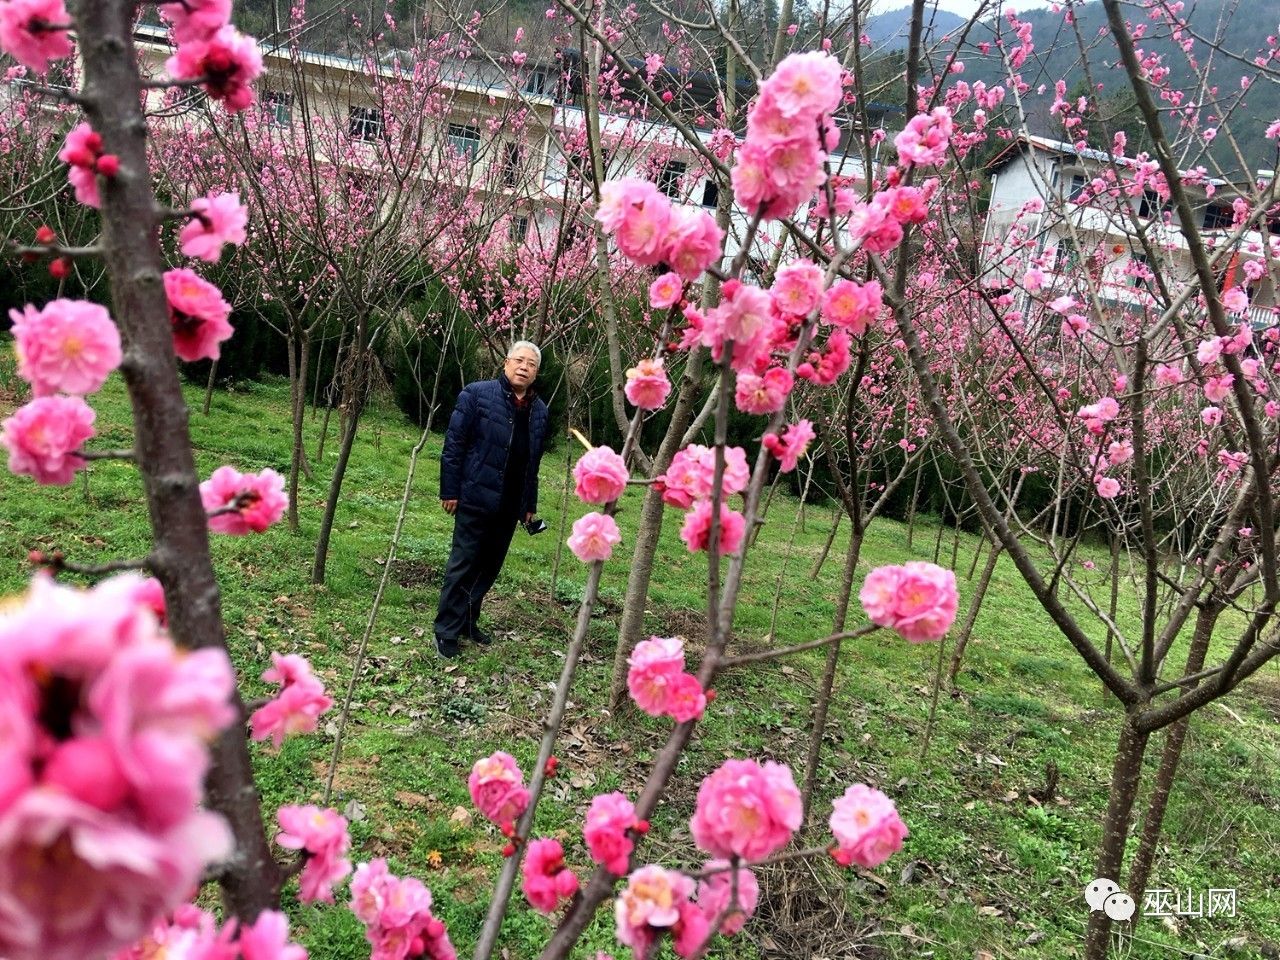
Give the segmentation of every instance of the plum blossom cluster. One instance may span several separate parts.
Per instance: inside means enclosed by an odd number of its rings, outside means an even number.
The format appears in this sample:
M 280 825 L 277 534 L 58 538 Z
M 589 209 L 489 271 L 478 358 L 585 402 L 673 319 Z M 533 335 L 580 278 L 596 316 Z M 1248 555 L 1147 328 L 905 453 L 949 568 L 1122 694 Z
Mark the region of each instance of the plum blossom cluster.
M 307 659 L 295 654 L 283 655 L 272 652 L 273 666 L 264 671 L 261 678 L 264 682 L 279 684 L 281 688 L 277 695 L 252 713 L 249 720 L 252 739 L 256 741 L 271 740 L 274 747 L 280 748 L 285 738 L 294 734 L 314 732 L 318 725 L 319 717 L 332 706 L 333 700 L 326 693 L 322 681 L 315 676 Z
M 627 686 L 632 699 L 640 709 L 652 716 L 671 716 L 678 724 L 701 718 L 707 703 L 707 696 L 696 676 L 686 671 L 683 639 L 679 637 L 655 637 L 636 645 L 628 659 Z
M 596 446 L 587 451 L 574 466 L 575 493 L 583 502 L 607 506 L 619 498 L 625 489 L 629 475 L 623 458 L 607 446 Z M 621 542 L 621 535 L 612 514 L 593 511 L 576 520 L 567 544 L 578 559 L 584 562 L 602 561 L 609 559 L 615 546 Z
M 308 954 L 305 948 L 289 940 L 289 919 L 278 911 L 263 911 L 252 924 L 240 925 L 233 918 L 220 928 L 214 914 L 188 903 L 175 910 L 171 918 L 158 922 L 147 936 L 136 944 L 116 954 L 113 960 L 151 960 L 158 957 L 188 957 L 214 960 L 307 960 Z
M 899 815 L 891 799 L 882 792 L 864 785 L 858 784 L 849 786 L 843 795 L 835 800 L 829 824 L 837 843 L 831 854 L 843 867 L 853 864 L 869 869 L 880 865 L 901 848 L 909 832 Z
M 229 112 L 241 111 L 254 104 L 255 96 L 251 84 L 263 72 L 263 62 L 256 40 L 239 33 L 229 22 L 231 10 L 231 0 L 177 0 L 159 4 L 160 15 L 170 23 L 177 49 L 166 62 L 166 69 L 175 80 L 199 82 L 210 98 L 222 102 Z
M 70 24 L 70 17 L 62 0 L 8 0 L 0 5 L 0 49 L 28 69 L 40 74 L 46 74 L 50 61 L 70 57 L 73 51 L 67 28 Z
M 673 207 L 670 199 L 653 183 L 632 177 L 605 182 L 601 188 L 601 200 L 595 215 L 605 233 L 612 236 L 620 251 L 633 262 L 650 268 L 664 263 L 676 277 L 676 281 L 666 280 L 656 296 L 678 303 L 680 292 L 673 292 L 680 281 L 694 282 L 720 258 L 724 233 L 707 211 Z
M 562 901 L 570 899 L 579 889 L 578 877 L 565 863 L 564 852 L 560 842 L 554 839 L 536 839 L 529 842 L 522 865 L 522 891 L 532 907 L 540 912 L 547 914 L 553 913 Z
M 235 535 L 263 532 L 282 517 L 288 505 L 288 498 L 284 491 L 284 478 L 274 470 L 265 469 L 256 474 L 242 474 L 230 466 L 225 465 L 215 470 L 208 480 L 201 483 L 200 492 L 203 505 L 209 516 L 209 527 L 214 532 Z
M 102 139 L 87 122 L 81 122 L 68 133 L 58 158 L 69 165 L 68 178 L 78 202 L 95 209 L 101 206 L 101 198 L 97 176 L 112 177 L 119 171 L 119 159 L 116 155 L 104 153 Z
M 371 960 L 404 960 L 409 957 L 421 957 L 427 960 L 456 960 L 456 951 L 451 943 L 445 925 L 430 912 L 433 900 L 430 890 L 414 877 L 402 878 L 390 873 L 384 859 L 378 858 L 357 866 L 351 885 L 351 910 L 366 927 L 366 938 L 372 947 Z
M 692 444 L 677 452 L 665 473 L 655 478 L 653 482 L 666 504 L 688 510 L 680 534 L 690 552 L 709 549 L 715 470 L 715 448 Z M 728 507 L 723 500 L 746 489 L 751 477 L 744 450 L 739 447 L 727 447 L 724 451 L 724 467 L 721 485 L 720 523 L 718 552 L 722 554 L 734 553 L 740 548 L 745 531 L 745 519 L 741 513 Z
M 490 756 L 476 761 L 469 775 L 468 788 L 473 804 L 485 817 L 509 834 L 530 803 L 530 794 L 523 781 L 523 775 L 514 757 L 502 751 L 498 751 Z
M 625 876 L 629 869 L 630 857 L 634 849 L 634 837 L 646 833 L 649 828 L 648 822 L 639 818 L 631 801 L 621 791 L 595 796 L 587 812 L 584 825 L 584 838 L 591 859 L 616 876 Z
M 953 624 L 957 613 L 958 597 L 954 572 L 928 562 L 910 561 L 902 565 L 882 566 L 871 571 L 864 582 L 859 598 L 869 619 L 877 625 L 891 629 L 912 643 L 940 640 Z
M 286 849 L 299 850 L 304 859 L 300 882 L 299 898 L 304 902 L 334 903 L 333 887 L 351 873 L 351 863 L 346 857 L 351 845 L 346 819 L 333 810 L 312 805 L 292 805 L 279 808 L 276 818 L 282 830 L 276 837 L 276 843 Z
M 39 574 L 25 596 L 0 608 L 0 879 L 4 900 L 0 954 L 12 960 L 63 960 L 108 954 L 134 943 L 193 892 L 205 868 L 231 854 L 231 836 L 221 817 L 198 809 L 210 740 L 236 719 L 230 700 L 235 681 L 231 664 L 222 650 L 178 651 L 160 627 L 136 575 L 116 576 L 87 591 L 68 587 Z M 68 909 L 67 892 L 74 891 L 75 909 Z

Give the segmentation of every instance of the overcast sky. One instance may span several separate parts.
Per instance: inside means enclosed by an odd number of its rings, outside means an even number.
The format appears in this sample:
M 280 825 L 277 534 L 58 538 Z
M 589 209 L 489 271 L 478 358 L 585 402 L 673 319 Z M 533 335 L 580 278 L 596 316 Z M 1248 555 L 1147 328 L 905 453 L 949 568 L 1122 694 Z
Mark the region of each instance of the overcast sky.
M 937 4 L 938 8 L 966 17 L 970 16 L 980 6 L 980 0 L 938 0 Z M 1004 7 L 1020 11 L 1045 7 L 1050 4 L 1044 0 L 1006 0 Z M 883 9 L 892 9 L 896 4 L 889 2 L 883 5 Z

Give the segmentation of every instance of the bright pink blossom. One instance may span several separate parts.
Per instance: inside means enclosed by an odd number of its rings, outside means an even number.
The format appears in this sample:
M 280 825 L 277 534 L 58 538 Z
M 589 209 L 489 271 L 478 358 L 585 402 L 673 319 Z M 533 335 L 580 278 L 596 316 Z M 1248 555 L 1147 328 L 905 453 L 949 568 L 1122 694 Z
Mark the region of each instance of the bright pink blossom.
M 691 553 L 709 549 L 712 517 L 711 500 L 699 500 L 687 514 L 679 535 Z M 741 513 L 731 509 L 722 502 L 720 506 L 720 518 L 718 552 L 722 555 L 736 553 L 741 545 L 745 530 L 745 519 Z
M 646 410 L 655 410 L 662 407 L 670 392 L 671 387 L 662 358 L 640 360 L 636 366 L 627 370 L 624 392 L 628 401 L 638 408 Z
M 670 716 L 680 723 L 700 718 L 706 706 L 706 695 L 696 677 L 684 671 L 683 639 L 676 637 L 652 637 L 637 644 L 628 660 L 629 667 L 627 679 L 628 689 L 635 703 L 645 712 L 653 716 Z
M 738 409 L 743 412 L 757 415 L 770 414 L 781 409 L 793 386 L 794 381 L 792 376 L 784 367 L 771 367 L 761 376 L 745 372 L 738 375 L 735 387 L 735 402 Z
M 1205 425 L 1211 427 L 1217 426 L 1221 423 L 1223 416 L 1221 408 L 1214 406 L 1210 406 L 1203 408 L 1200 412 L 1200 418 Z
M 683 291 L 683 285 L 679 276 L 671 272 L 667 272 L 658 277 L 648 288 L 650 306 L 657 310 L 667 309 L 679 302 Z
M 623 458 L 608 446 L 596 446 L 584 454 L 574 465 L 575 495 L 585 502 L 604 505 L 615 500 L 623 493 L 629 475 Z
M 781 268 L 777 272 L 771 291 L 774 306 L 782 313 L 796 317 L 806 317 L 816 307 L 823 292 L 824 273 L 821 267 L 806 259 L 801 259 Z
M 179 80 L 204 80 L 203 87 L 211 98 L 222 102 L 229 112 L 242 111 L 254 103 L 255 95 L 250 84 L 262 73 L 263 65 L 261 54 L 255 40 L 241 34 L 228 23 L 207 37 L 195 38 L 180 43 L 175 54 L 166 61 L 166 69 L 173 78 Z
M 899 815 L 891 799 L 881 792 L 861 784 L 849 786 L 843 795 L 835 800 L 829 823 L 838 845 L 831 855 L 843 866 L 854 864 L 870 869 L 880 865 L 901 848 L 909 832 Z
M 432 897 L 430 892 L 418 879 L 410 877 L 400 878 L 388 871 L 385 860 L 380 858 L 358 865 L 351 886 L 351 911 L 366 925 L 366 937 L 372 948 L 371 960 L 406 960 L 411 957 L 427 960 L 456 960 L 457 954 L 449 939 L 445 925 L 431 914 Z
M 593 862 L 602 865 L 611 873 L 617 876 L 624 876 L 628 873 L 630 856 L 634 848 L 634 843 L 628 832 L 636 829 L 639 825 L 634 806 L 622 792 L 614 792 L 594 797 L 586 815 L 583 832 L 588 851 Z
M 895 137 L 895 144 L 901 162 L 905 164 L 926 165 L 940 164 L 945 160 L 947 147 L 952 136 L 953 126 L 950 111 L 945 107 L 937 107 L 929 114 L 918 114 L 909 121 L 907 127 Z
M 668 686 L 666 702 L 664 706 L 664 713 L 672 718 L 677 723 L 684 723 L 701 718 L 707 706 L 707 698 L 706 693 L 697 677 L 689 673 L 682 673 L 671 680 Z
M 231 0 L 182 0 L 182 2 L 168 2 L 159 4 L 158 10 L 162 18 L 171 23 L 174 40 L 180 44 L 192 41 L 208 40 L 230 21 Z
M 728 760 L 702 781 L 699 790 L 694 814 L 690 822 L 693 839 L 699 848 L 715 857 L 727 859 L 737 856 L 749 863 L 764 860 L 784 847 L 801 824 L 802 816 L 801 798 L 788 767 L 772 762 L 761 764 L 753 760 Z
M 869 573 L 859 594 L 860 600 L 870 620 L 879 626 L 893 629 L 910 642 L 921 642 L 941 639 L 954 622 L 959 604 L 954 572 L 933 564 L 919 561 L 910 561 L 905 564 L 878 567 Z
M 97 165 L 103 154 L 101 137 L 92 128 L 88 122 L 82 122 L 69 131 L 63 145 L 58 154 L 59 159 L 70 166 L 68 178 L 73 187 L 77 201 L 93 208 L 100 208 L 100 194 L 96 171 Z
M 574 522 L 567 544 L 576 557 L 584 563 L 609 560 L 615 547 L 621 542 L 621 534 L 613 517 L 599 512 L 590 512 Z
M 273 666 L 262 673 L 262 681 L 281 684 L 282 689 L 274 698 L 251 714 L 249 723 L 253 740 L 258 741 L 270 738 L 277 749 L 286 737 L 293 734 L 313 732 L 317 728 L 319 717 L 332 706 L 333 700 L 326 694 L 322 681 L 314 675 L 308 662 L 299 655 L 282 655 L 272 652 Z
M 800 457 L 804 455 L 810 441 L 816 436 L 811 423 L 808 419 L 803 419 L 793 425 L 788 426 L 781 437 L 771 432 L 764 435 L 761 443 L 776 458 L 780 461 L 781 472 L 789 472 L 795 468 Z
M 62 0 L 9 0 L 0 4 L 0 49 L 26 67 L 39 74 L 47 73 L 49 61 L 69 57 L 73 50 L 66 27 L 70 24 L 70 17 Z
M 878 281 L 872 280 L 863 285 L 846 279 L 837 279 L 824 295 L 821 316 L 824 322 L 845 328 L 856 337 L 864 334 L 869 324 L 875 320 L 883 309 L 882 289 Z
M 1216 404 L 1220 403 L 1230 395 L 1234 379 L 1233 374 L 1225 374 L 1221 376 L 1208 378 L 1203 388 L 1204 395 L 1210 402 Z
M 631 178 L 604 182 L 601 188 L 601 200 L 596 215 L 606 233 L 612 234 L 621 252 L 630 259 L 643 266 L 653 266 L 662 261 L 667 251 L 668 230 L 672 215 L 670 200 L 651 182 Z
M 529 841 L 522 865 L 522 891 L 533 908 L 545 914 L 553 913 L 561 900 L 568 900 L 577 892 L 579 885 L 578 877 L 565 864 L 563 849 L 559 841 L 552 839 L 537 839 Z
M 699 209 L 678 208 L 673 210 L 668 225 L 668 230 L 662 260 L 684 281 L 693 282 L 720 258 L 724 233 L 715 220 L 707 211 Z
M 673 938 L 675 951 L 679 957 L 689 957 L 703 944 L 709 932 L 709 923 L 691 899 L 696 883 L 690 878 L 657 865 L 647 865 L 630 874 L 627 885 L 615 900 L 616 935 L 619 941 L 632 949 L 635 960 L 644 960 L 652 954 L 654 945 L 663 934 L 669 932 Z
M 807 360 L 796 367 L 796 376 L 821 385 L 832 385 L 851 365 L 851 351 L 852 341 L 849 332 L 840 328 L 835 328 L 829 332 L 826 343 L 821 350 L 810 353 Z
M 238 192 L 212 194 L 192 200 L 191 207 L 195 215 L 182 229 L 179 236 L 181 252 L 186 256 L 210 262 L 218 262 L 224 244 L 241 245 L 246 239 L 247 209 L 241 204 Z
M 94 428 L 95 413 L 80 397 L 64 396 L 49 396 L 35 399 L 17 410 L 0 424 L 0 442 L 9 452 L 8 466 L 11 472 L 32 477 L 37 483 L 49 485 L 65 485 L 71 482 L 76 472 L 84 468 L 85 462 L 77 453 L 85 442 L 96 434 Z
M 711 860 L 703 865 L 703 870 L 717 870 L 698 883 L 697 902 L 709 924 L 713 924 L 723 916 L 718 931 L 726 936 L 739 933 L 756 908 L 759 897 L 759 886 L 753 872 L 747 866 L 736 869 L 736 903 L 733 902 L 734 872 L 727 860 Z M 725 916 L 731 905 L 735 908 Z
M 288 505 L 288 499 L 284 491 L 284 478 L 275 471 L 268 468 L 256 474 L 248 473 L 242 474 L 230 466 L 225 465 L 216 469 L 209 479 L 199 484 L 203 506 L 209 514 L 209 527 L 213 532 L 235 535 L 263 532 L 282 517 Z
M 333 887 L 351 872 L 351 863 L 346 857 L 351 845 L 346 819 L 333 810 L 310 805 L 302 806 L 281 806 L 276 813 L 282 832 L 276 835 L 276 843 L 286 849 L 305 851 L 306 859 L 300 879 L 300 899 L 304 902 L 334 902 Z
M 843 92 L 842 87 L 843 71 L 838 60 L 825 52 L 793 53 L 783 59 L 761 85 L 761 95 L 769 98 L 784 117 L 811 119 L 833 112 L 840 104 Z
M 219 359 L 220 351 L 219 344 L 231 336 L 234 330 L 228 320 L 231 310 L 218 288 L 187 268 L 176 268 L 165 272 L 164 281 L 173 333 L 175 353 L 183 360 Z
M 677 452 L 665 474 L 654 480 L 662 486 L 664 503 L 687 509 L 697 501 L 710 498 L 713 492 L 715 468 L 715 448 L 692 444 Z M 722 497 L 727 497 L 745 490 L 750 478 L 745 452 L 741 447 L 726 447 L 724 451 L 724 471 L 722 481 Z
M 268 910 L 261 912 L 252 925 L 244 924 L 240 928 L 238 941 L 242 960 L 308 960 L 307 949 L 289 940 L 289 921 L 283 913 Z
M 40 397 L 58 393 L 84 395 L 96 392 L 121 362 L 121 343 L 118 330 L 105 307 L 86 301 L 58 299 L 48 302 L 41 311 L 28 304 L 22 312 L 11 310 L 12 330 L 15 341 L 19 375 L 31 384 L 35 396 Z
M 529 802 L 530 796 L 523 783 L 523 777 L 519 767 L 512 756 L 499 750 L 488 757 L 480 759 L 474 764 L 468 780 L 468 787 L 473 802 L 483 815 L 498 826 L 514 823 L 523 813 Z

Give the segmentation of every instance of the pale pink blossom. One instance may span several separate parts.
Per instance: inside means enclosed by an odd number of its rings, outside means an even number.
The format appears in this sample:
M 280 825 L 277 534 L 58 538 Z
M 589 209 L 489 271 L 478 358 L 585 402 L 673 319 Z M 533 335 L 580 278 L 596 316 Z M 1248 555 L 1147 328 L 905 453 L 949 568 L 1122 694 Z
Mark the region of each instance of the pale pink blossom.
M 38 483 L 46 485 L 65 485 L 71 482 L 76 472 L 84 468 L 86 462 L 77 453 L 86 441 L 95 435 L 94 427 L 95 413 L 79 396 L 49 396 L 38 398 L 21 407 L 0 424 L 0 442 L 9 452 L 8 466 L 11 472 L 32 477 Z
M 925 165 L 940 164 L 945 160 L 947 147 L 953 134 L 953 125 L 950 111 L 945 107 L 937 107 L 929 114 L 918 114 L 909 121 L 906 128 L 894 138 L 901 163 L 906 164 Z
M 699 790 L 694 814 L 690 822 L 692 836 L 699 849 L 719 858 L 739 857 L 749 863 L 761 861 L 782 849 L 801 825 L 802 815 L 801 797 L 788 767 L 770 761 L 762 765 L 753 760 L 728 760 L 702 781 Z
M 1242 313 L 1249 307 L 1249 300 L 1245 290 L 1237 286 L 1227 291 L 1220 297 L 1224 308 L 1228 311 L 1234 313 Z
M 209 479 L 200 484 L 200 493 L 204 509 L 210 514 L 208 523 L 210 531 L 232 535 L 242 535 L 263 532 L 282 517 L 288 505 L 288 498 L 284 491 L 284 477 L 269 468 L 256 473 L 241 473 L 230 466 L 225 465 L 215 470 Z
M 1050 310 L 1060 314 L 1067 314 L 1076 306 L 1076 302 L 1075 298 L 1069 295 L 1062 295 L 1046 304 Z
M 823 321 L 846 329 L 855 336 L 862 336 L 869 324 L 875 320 L 883 309 L 883 293 L 880 284 L 874 280 L 861 284 L 845 279 L 835 281 L 824 295 L 821 314 Z
M 687 514 L 679 534 L 691 553 L 709 549 L 712 517 L 711 500 L 699 500 Z M 718 551 L 721 555 L 736 553 L 741 545 L 745 530 L 745 519 L 742 514 L 720 503 L 720 517 Z
M 222 102 L 229 112 L 243 111 L 255 102 L 255 95 L 251 85 L 263 70 L 262 56 L 255 39 L 240 34 L 231 24 L 226 24 L 210 35 L 181 42 L 176 51 L 166 62 L 166 69 L 175 80 L 204 80 L 202 86 L 211 98 Z
M 596 446 L 584 454 L 574 465 L 575 495 L 585 502 L 604 505 L 615 500 L 623 493 L 629 475 L 623 458 L 608 446 Z
M 326 694 L 322 681 L 315 676 L 306 660 L 298 655 L 281 655 L 274 652 L 270 655 L 274 664 L 261 675 L 262 681 L 281 684 L 281 691 L 263 706 L 253 712 L 249 721 L 252 739 L 258 741 L 270 738 L 277 749 L 288 735 L 313 732 L 317 728 L 319 717 L 332 706 L 333 700 Z
M 771 289 L 773 304 L 781 313 L 796 317 L 806 317 L 813 311 L 822 295 L 824 275 L 822 268 L 807 259 L 801 259 L 779 269 Z
M 186 256 L 210 262 L 219 261 L 223 244 L 242 245 L 246 239 L 247 210 L 236 192 L 212 194 L 194 199 L 191 205 L 194 215 L 179 233 L 180 250 Z
M 445 925 L 431 914 L 432 898 L 430 891 L 414 877 L 400 878 L 388 871 L 385 860 L 379 858 L 358 865 L 351 886 L 351 911 L 365 924 L 367 941 L 372 945 L 371 960 L 406 960 L 411 956 L 431 960 L 456 960 L 457 954 L 449 939 Z
M 84 395 L 96 392 L 122 361 L 120 334 L 105 307 L 87 301 L 55 299 L 39 310 L 29 304 L 22 312 L 10 310 L 19 375 L 31 384 L 35 396 L 40 397 L 57 393 Z
M 688 509 L 697 501 L 710 498 L 713 492 L 715 468 L 715 448 L 692 444 L 677 452 L 666 472 L 655 480 L 662 490 L 664 502 L 669 505 Z M 745 490 L 751 477 L 744 450 L 740 447 L 725 447 L 724 452 L 724 469 L 722 481 L 722 497 L 727 497 Z
M 281 806 L 277 812 L 277 820 L 282 830 L 275 838 L 277 844 L 286 849 L 303 851 L 306 858 L 300 879 L 300 899 L 304 902 L 334 902 L 333 887 L 351 872 L 351 863 L 346 857 L 351 845 L 346 819 L 333 810 L 312 805 L 298 806 Z
M 843 866 L 854 864 L 869 869 L 879 866 L 900 849 L 909 832 L 891 799 L 879 790 L 859 784 L 848 787 L 843 795 L 835 800 L 829 824 L 838 844 L 831 854 Z
M 665 369 L 664 362 L 661 358 L 640 360 L 636 366 L 627 370 L 624 391 L 627 400 L 638 408 L 646 410 L 655 410 L 662 407 L 672 388 Z
M 159 3 L 158 10 L 162 18 L 171 24 L 174 41 L 180 44 L 195 40 L 208 40 L 230 21 L 231 0 L 182 0 L 182 2 Z
M 621 534 L 613 517 L 599 512 L 591 512 L 576 520 L 573 525 L 571 534 L 567 541 L 569 548 L 579 560 L 585 563 L 609 560 L 614 549 L 621 541 Z
M 164 284 L 168 301 L 175 353 L 184 360 L 218 359 L 220 354 L 219 344 L 229 338 L 234 331 L 229 319 L 231 309 L 222 296 L 218 288 L 187 268 L 175 268 L 164 273 Z
M 1044 271 L 1036 267 L 1032 267 L 1025 272 L 1023 279 L 1023 285 L 1028 291 L 1035 292 L 1040 290 L 1044 285 L 1046 278 Z
M 1221 423 L 1223 416 L 1223 412 L 1219 407 L 1213 406 L 1204 407 L 1200 412 L 1200 418 L 1205 425 L 1211 427 L 1217 426 Z
M 1119 481 L 1114 478 L 1101 475 L 1095 478 L 1095 487 L 1099 496 L 1105 499 L 1111 499 L 1117 496 L 1121 488 Z
M 650 306 L 657 310 L 667 309 L 678 303 L 683 292 L 683 286 L 680 278 L 676 273 L 668 272 L 658 277 L 648 288 Z
M 1154 375 L 1155 382 L 1160 386 L 1165 387 L 1176 386 L 1184 382 L 1185 377 L 1181 369 L 1173 365 L 1165 364 L 1160 364 L 1155 368 Z
M 761 85 L 761 96 L 770 98 L 778 111 L 785 117 L 811 119 L 833 112 L 840 104 L 843 93 L 842 86 L 843 71 L 837 59 L 824 52 L 793 53 L 779 62 L 775 70 Z
M 47 73 L 49 61 L 69 57 L 73 50 L 66 27 L 70 24 L 71 19 L 62 0 L 9 0 L 0 4 L 0 49 L 26 67 L 39 74 Z M 55 26 L 62 29 L 48 29 Z
M 780 470 L 785 473 L 795 469 L 799 458 L 804 455 L 811 440 L 816 436 L 811 422 L 807 419 L 802 419 L 795 424 L 788 426 L 781 437 L 771 432 L 764 435 L 762 445 L 776 458 L 780 461 Z
M 588 851 L 592 861 L 603 866 L 611 873 L 617 876 L 625 876 L 629 869 L 630 856 L 634 848 L 634 843 L 628 831 L 639 831 L 640 823 L 633 805 L 622 792 L 612 792 L 594 797 L 585 817 L 583 832 Z
M 268 910 L 260 913 L 253 924 L 245 924 L 240 927 L 238 942 L 242 960 L 308 960 L 307 949 L 289 940 L 289 921 L 283 913 Z
M 574 872 L 565 865 L 564 854 L 561 844 L 556 839 L 536 839 L 529 841 L 522 865 L 522 891 L 532 907 L 540 912 L 547 914 L 553 913 L 561 901 L 570 899 L 578 890 L 579 882 Z
M 1234 379 L 1233 374 L 1225 374 L 1221 376 L 1207 378 L 1203 391 L 1205 398 L 1215 405 L 1220 403 L 1230 395 Z
M 669 198 L 652 183 L 632 178 L 606 181 L 601 188 L 601 200 L 596 216 L 606 233 L 612 234 L 621 252 L 630 259 L 643 266 L 654 266 L 664 258 L 672 212 Z
M 751 373 L 740 373 L 737 378 L 735 389 L 735 404 L 740 411 L 757 415 L 770 414 L 781 409 L 793 386 L 793 376 L 784 367 L 770 367 L 761 377 Z
M 529 802 L 530 796 L 523 783 L 523 776 L 514 758 L 505 752 L 498 751 L 488 757 L 480 759 L 474 764 L 468 779 L 468 787 L 473 803 L 487 819 L 499 826 L 514 823 L 523 813 Z
M 954 572 L 934 564 L 918 561 L 910 561 L 905 564 L 878 567 L 869 573 L 858 596 L 869 619 L 879 626 L 892 629 L 909 641 L 915 643 L 942 639 L 953 623 L 957 614 L 958 598 Z
M 1196 353 L 1198 361 L 1202 364 L 1210 364 L 1216 362 L 1223 353 L 1224 338 L 1215 336 L 1199 343 Z
M 706 210 L 679 208 L 673 210 L 669 221 L 662 260 L 683 280 L 691 283 L 720 258 L 724 233 L 715 220 Z
M 616 934 L 619 941 L 632 949 L 634 960 L 644 960 L 651 955 L 655 944 L 664 933 L 671 933 L 678 957 L 689 957 L 703 944 L 709 932 L 709 924 L 704 915 L 690 899 L 695 889 L 694 881 L 680 873 L 655 865 L 648 865 L 633 872 L 615 901 Z
M 1118 466 L 1132 459 L 1134 451 L 1132 444 L 1127 441 L 1114 441 L 1109 444 L 1108 451 L 1108 461 L 1113 466 Z
M 756 908 L 759 897 L 759 886 L 753 872 L 747 866 L 736 869 L 736 904 L 733 900 L 735 877 L 728 860 L 710 860 L 703 865 L 703 869 L 718 871 L 698 882 L 697 902 L 709 924 L 713 924 L 724 915 L 717 932 L 728 936 L 739 933 Z M 731 905 L 735 908 L 725 916 Z

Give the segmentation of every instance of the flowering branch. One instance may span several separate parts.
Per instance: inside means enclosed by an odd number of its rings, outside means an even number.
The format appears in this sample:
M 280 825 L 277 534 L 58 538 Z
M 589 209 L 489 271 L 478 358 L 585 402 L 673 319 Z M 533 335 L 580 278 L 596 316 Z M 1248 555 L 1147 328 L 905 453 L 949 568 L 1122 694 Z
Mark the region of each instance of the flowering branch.
M 860 638 L 874 633 L 880 629 L 877 625 L 872 624 L 850 631 L 843 631 L 815 640 L 787 647 L 777 648 L 726 658 L 721 661 L 721 667 L 726 668 L 773 659 L 818 648 L 847 639 Z
M 150 554 L 144 557 L 116 560 L 94 565 L 81 564 L 66 560 L 62 550 L 57 550 L 47 553 L 36 550 L 29 553 L 29 562 L 35 566 L 45 568 L 55 575 L 61 572 L 66 572 L 91 576 L 102 576 L 119 572 L 142 570 L 151 570 L 154 563 L 154 556 Z

